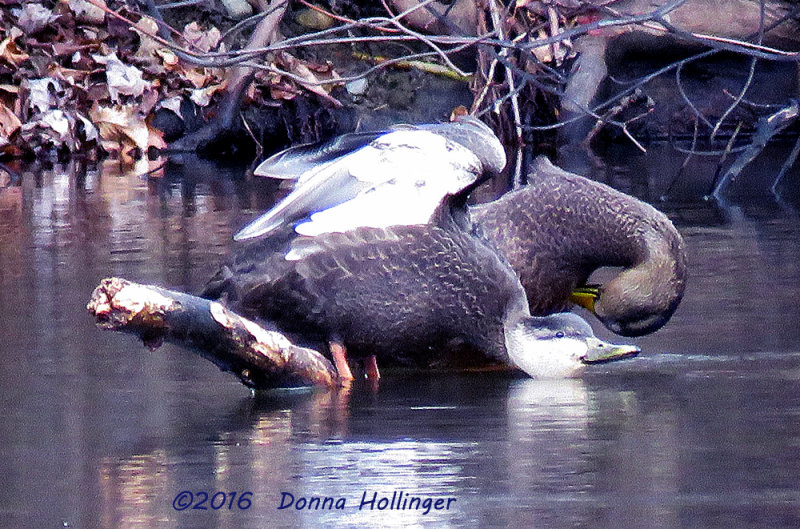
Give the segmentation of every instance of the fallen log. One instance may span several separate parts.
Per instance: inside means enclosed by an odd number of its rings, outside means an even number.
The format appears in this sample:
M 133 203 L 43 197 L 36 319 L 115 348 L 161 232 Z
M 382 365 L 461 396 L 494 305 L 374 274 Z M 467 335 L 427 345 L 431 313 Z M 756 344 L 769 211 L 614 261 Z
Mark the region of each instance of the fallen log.
M 266 329 L 254 322 L 235 314 L 219 303 L 183 293 L 148 285 L 142 285 L 119 278 L 105 278 L 95 290 L 86 308 L 95 317 L 97 325 L 102 329 L 120 331 L 136 335 L 151 349 L 157 348 L 165 341 L 189 348 L 217 365 L 221 370 L 231 372 L 246 386 L 259 390 L 266 389 L 309 386 L 332 387 L 339 385 L 338 375 L 332 363 L 317 351 L 295 345 L 280 333 Z

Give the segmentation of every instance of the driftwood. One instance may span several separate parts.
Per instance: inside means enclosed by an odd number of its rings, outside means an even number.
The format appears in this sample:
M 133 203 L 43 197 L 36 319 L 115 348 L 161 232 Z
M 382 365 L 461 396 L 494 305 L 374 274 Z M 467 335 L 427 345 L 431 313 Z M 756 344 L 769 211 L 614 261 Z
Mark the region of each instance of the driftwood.
M 283 334 L 265 329 L 254 322 L 232 312 L 219 303 L 194 296 L 147 285 L 136 284 L 121 278 L 108 278 L 102 280 L 91 296 L 87 309 L 96 319 L 97 325 L 103 329 L 126 332 L 136 335 L 151 349 L 155 349 L 165 341 L 192 349 L 225 371 L 231 372 L 247 386 L 254 389 L 309 386 L 332 387 L 339 385 L 338 375 L 332 363 L 317 351 L 294 345 Z

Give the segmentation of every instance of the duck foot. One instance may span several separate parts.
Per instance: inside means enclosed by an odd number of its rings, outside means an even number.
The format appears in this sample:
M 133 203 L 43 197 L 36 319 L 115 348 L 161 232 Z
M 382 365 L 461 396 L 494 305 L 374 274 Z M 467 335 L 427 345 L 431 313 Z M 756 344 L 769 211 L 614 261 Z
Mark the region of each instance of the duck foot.
M 364 366 L 368 380 L 380 380 L 381 376 L 378 368 L 376 356 L 372 355 L 365 358 L 364 361 Z
M 346 349 L 343 344 L 331 341 L 329 342 L 329 346 L 340 380 L 349 382 L 354 380 L 354 378 L 348 364 Z

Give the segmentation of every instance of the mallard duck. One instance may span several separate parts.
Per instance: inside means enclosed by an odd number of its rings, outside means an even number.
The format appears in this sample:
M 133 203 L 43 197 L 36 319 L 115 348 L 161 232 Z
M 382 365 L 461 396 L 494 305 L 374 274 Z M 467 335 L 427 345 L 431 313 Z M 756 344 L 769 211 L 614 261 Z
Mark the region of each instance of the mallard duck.
M 654 332 L 667 322 L 682 299 L 686 278 L 686 257 L 682 239 L 666 216 L 644 202 L 577 175 L 562 170 L 540 156 L 528 177 L 529 185 L 506 195 L 493 202 L 470 208 L 470 214 L 496 250 L 506 257 L 521 279 L 534 316 L 566 310 L 575 302 L 589 309 L 613 332 L 631 337 Z M 461 117 L 454 123 L 399 127 L 390 131 L 347 134 L 327 143 L 291 148 L 261 163 L 255 174 L 298 181 L 295 190 L 280 204 L 236 235 L 239 240 L 265 233 L 264 226 L 275 228 L 297 220 L 310 212 L 321 211 L 311 217 L 323 221 L 331 205 L 339 204 L 340 228 L 426 222 L 443 189 L 458 187 L 460 182 L 485 178 L 502 170 L 505 164 L 504 149 L 489 127 L 473 117 Z M 626 267 L 616 278 L 599 287 L 584 284 L 594 270 L 608 266 Z M 310 234 L 337 227 L 319 222 L 314 227 L 300 222 L 298 232 Z M 414 207 L 414 192 L 426 194 L 421 207 Z M 410 132 L 411 136 L 397 136 L 398 131 Z M 418 188 L 407 182 L 423 182 Z M 417 137 L 407 144 L 404 138 Z
M 471 215 L 493 247 L 503 254 L 517 273 L 526 292 L 532 315 L 541 315 L 568 308 L 571 300 L 589 309 L 613 332 L 627 336 L 637 336 L 654 332 L 667 322 L 677 307 L 684 293 L 687 271 L 685 248 L 681 236 L 666 216 L 651 206 L 605 185 L 565 171 L 555 166 L 544 156 L 535 161 L 526 186 L 506 194 L 494 202 L 471 208 Z M 598 287 L 585 287 L 586 281 L 595 270 L 606 266 L 617 266 L 625 268 L 610 281 Z
M 590 326 L 575 313 L 561 313 L 540 317 L 531 317 L 524 290 L 510 265 L 464 224 L 464 194 L 446 197 L 427 224 L 361 228 L 301 237 L 287 225 L 243 247 L 231 266 L 218 273 L 205 292 L 206 297 L 218 297 L 227 292 L 228 303 L 238 312 L 252 318 L 276 323 L 281 330 L 303 338 L 307 342 L 328 342 L 341 378 L 352 378 L 346 363 L 335 360 L 340 347 L 354 358 L 368 358 L 375 354 L 382 361 L 423 366 L 437 364 L 455 342 L 475 347 L 495 362 L 512 363 L 533 377 L 564 377 L 577 375 L 586 364 L 614 360 L 637 354 L 639 349 L 631 345 L 615 346 L 596 339 Z M 294 252 L 300 244 L 303 252 Z

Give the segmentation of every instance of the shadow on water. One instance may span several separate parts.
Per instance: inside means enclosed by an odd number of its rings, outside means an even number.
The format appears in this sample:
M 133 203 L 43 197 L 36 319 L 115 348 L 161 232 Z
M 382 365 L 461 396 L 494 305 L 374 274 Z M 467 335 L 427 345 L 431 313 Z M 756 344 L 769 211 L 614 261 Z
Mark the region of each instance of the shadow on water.
M 756 177 L 776 173 L 784 154 L 741 176 L 726 206 L 694 199 L 714 166 L 697 159 L 674 185 L 662 176 L 684 159 L 652 148 L 650 155 L 590 171 L 593 177 L 657 204 L 674 219 L 689 245 L 691 278 L 684 301 L 671 322 L 660 332 L 638 340 L 645 353 L 629 362 L 593 367 L 581 381 L 533 381 L 508 373 L 429 374 L 390 372 L 377 390 L 359 382 L 348 392 L 294 391 L 251 396 L 244 387 L 189 352 L 167 345 L 151 353 L 131 337 L 98 331 L 83 308 L 99 279 L 111 275 L 196 292 L 231 249 L 230 235 L 274 199 L 275 185 L 243 179 L 240 170 L 190 162 L 169 168 L 166 177 L 145 179 L 104 166 L 103 170 L 76 167 L 22 171 L 21 181 L 0 191 L 0 471 L 0 518 L 10 527 L 523 527 L 760 527 L 787 528 L 800 526 L 800 390 L 799 310 L 794 298 L 800 278 L 800 223 L 795 212 L 797 172 L 787 175 L 785 199 L 778 203 Z M 342 510 L 296 509 L 299 499 L 316 497 L 343 500 Z M 174 501 L 184 489 L 194 494 L 187 510 L 176 510 Z M 400 501 L 430 499 L 428 511 Z M 281 510 L 282 491 L 293 495 L 296 503 Z M 244 491 L 253 492 L 249 509 L 236 501 Z M 207 510 L 191 508 L 203 499 L 197 492 L 208 492 Z

